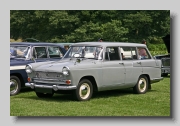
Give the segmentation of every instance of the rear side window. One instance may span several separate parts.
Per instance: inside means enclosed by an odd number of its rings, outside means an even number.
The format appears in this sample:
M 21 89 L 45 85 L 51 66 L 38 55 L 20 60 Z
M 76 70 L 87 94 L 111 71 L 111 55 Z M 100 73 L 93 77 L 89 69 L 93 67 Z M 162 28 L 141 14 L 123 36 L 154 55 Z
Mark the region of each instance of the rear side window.
M 49 57 L 52 58 L 58 58 L 63 57 L 63 53 L 61 51 L 59 47 L 54 46 L 50 46 L 48 47 Z
M 136 48 L 137 47 L 120 47 L 122 60 L 134 60 L 138 59 Z

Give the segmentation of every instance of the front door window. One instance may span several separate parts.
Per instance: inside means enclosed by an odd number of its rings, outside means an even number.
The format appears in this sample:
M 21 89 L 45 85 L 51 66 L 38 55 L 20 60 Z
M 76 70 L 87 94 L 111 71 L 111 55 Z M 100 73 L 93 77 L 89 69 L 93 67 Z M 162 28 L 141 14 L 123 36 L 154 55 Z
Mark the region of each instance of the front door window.
M 33 57 L 38 58 L 47 58 L 46 47 L 35 47 L 33 51 Z
M 146 59 L 150 59 L 151 58 L 147 50 L 143 47 L 139 47 L 137 48 L 138 50 L 139 55 L 138 59 L 143 59 L 141 60 Z

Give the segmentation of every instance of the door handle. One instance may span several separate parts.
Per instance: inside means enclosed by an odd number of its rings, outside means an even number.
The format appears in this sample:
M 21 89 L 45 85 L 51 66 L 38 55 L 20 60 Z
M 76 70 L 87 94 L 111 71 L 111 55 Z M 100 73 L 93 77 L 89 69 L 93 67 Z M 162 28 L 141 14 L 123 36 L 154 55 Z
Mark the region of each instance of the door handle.
M 118 64 L 124 65 L 124 63 L 120 63 Z
M 137 62 L 137 64 L 141 64 L 141 62 Z

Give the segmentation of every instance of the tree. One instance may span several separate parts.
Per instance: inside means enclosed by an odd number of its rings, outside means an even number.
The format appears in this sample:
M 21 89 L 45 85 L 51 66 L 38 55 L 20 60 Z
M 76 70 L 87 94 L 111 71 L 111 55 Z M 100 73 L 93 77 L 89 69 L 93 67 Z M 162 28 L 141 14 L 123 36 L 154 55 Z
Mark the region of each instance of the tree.
M 116 41 L 135 42 L 139 42 L 143 39 L 147 39 L 149 43 L 153 43 L 162 42 L 162 37 L 170 33 L 170 10 L 10 10 L 10 39 L 16 39 L 21 38 L 24 40 L 27 38 L 34 38 L 46 42 L 72 42 L 93 41 L 97 41 L 100 37 L 107 41 L 111 41 L 118 42 Z

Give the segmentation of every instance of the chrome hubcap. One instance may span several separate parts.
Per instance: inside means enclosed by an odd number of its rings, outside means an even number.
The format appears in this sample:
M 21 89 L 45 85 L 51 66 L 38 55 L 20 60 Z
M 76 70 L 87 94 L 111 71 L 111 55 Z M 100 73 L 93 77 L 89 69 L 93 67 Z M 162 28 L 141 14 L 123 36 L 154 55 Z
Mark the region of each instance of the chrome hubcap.
M 10 82 L 10 92 L 13 93 L 17 91 L 18 87 L 18 83 L 15 79 L 11 79 Z
M 88 97 L 90 93 L 90 88 L 88 84 L 87 83 L 83 83 L 80 87 L 79 93 L 81 98 L 84 99 L 88 98 Z
M 145 91 L 146 87 L 146 80 L 143 78 L 142 77 L 139 81 L 139 88 L 141 92 Z

